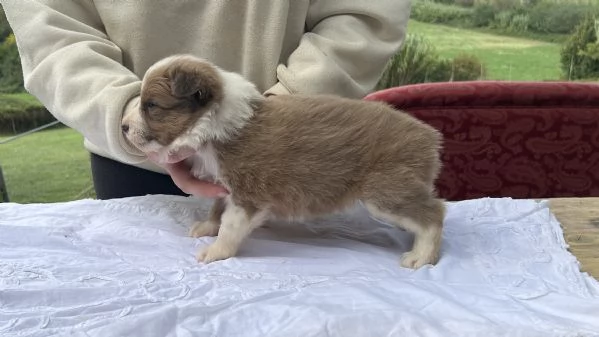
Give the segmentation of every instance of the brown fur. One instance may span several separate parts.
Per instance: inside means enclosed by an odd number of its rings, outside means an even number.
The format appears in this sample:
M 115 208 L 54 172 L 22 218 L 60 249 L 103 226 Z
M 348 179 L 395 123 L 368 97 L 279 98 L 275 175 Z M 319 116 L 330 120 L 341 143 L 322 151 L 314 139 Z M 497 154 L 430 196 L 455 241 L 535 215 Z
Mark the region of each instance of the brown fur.
M 222 99 L 222 82 L 218 73 L 208 65 L 187 60 L 182 60 L 175 65 L 169 64 L 155 70 L 153 74 L 146 83 L 141 95 L 141 107 L 148 129 L 149 140 L 155 140 L 162 145 L 167 145 L 195 124 L 197 120 L 203 116 L 211 104 L 218 104 Z
M 399 200 L 414 197 L 415 190 L 422 190 L 421 194 L 429 197 L 431 187 L 439 169 L 438 151 L 440 146 L 438 133 L 429 126 L 392 109 L 383 103 L 350 100 L 331 96 L 272 96 L 264 101 L 256 110 L 255 115 L 238 136 L 224 143 L 214 143 L 219 159 L 222 178 L 234 192 L 233 197 L 236 204 L 259 209 L 267 207 L 277 216 L 302 217 L 308 215 L 320 215 L 344 208 L 359 199 L 375 200 L 387 207 L 395 207 Z
M 228 224 L 226 229 L 219 232 L 213 251 L 206 251 L 198 257 L 208 262 L 233 256 L 242 240 L 257 226 L 261 225 L 264 214 L 286 219 L 317 216 L 341 210 L 361 199 L 373 215 L 414 232 L 416 236 L 413 250 L 403 256 L 402 265 L 415 268 L 427 263 L 437 263 L 445 208 L 442 201 L 436 198 L 434 183 L 440 171 L 441 134 L 432 127 L 383 103 L 348 99 L 332 96 L 309 96 L 294 95 L 267 97 L 257 103 L 253 115 L 237 133 L 224 140 L 211 140 L 219 167 L 218 179 L 231 189 L 230 206 L 221 200 L 216 202 L 208 221 L 197 224 L 192 230 L 192 236 L 215 235 L 218 230 L 218 221 L 229 207 L 242 210 L 246 224 Z M 185 62 L 171 62 L 168 67 L 170 74 L 177 73 L 175 84 L 165 81 L 159 73 L 147 77 L 142 102 L 154 101 L 167 107 L 144 115 L 150 133 L 158 139 L 172 141 L 203 114 L 203 106 L 192 103 L 195 90 L 209 90 L 212 94 L 211 102 L 217 102 L 225 94 L 210 67 L 189 64 Z M 240 231 L 239 237 L 230 236 L 231 231 Z

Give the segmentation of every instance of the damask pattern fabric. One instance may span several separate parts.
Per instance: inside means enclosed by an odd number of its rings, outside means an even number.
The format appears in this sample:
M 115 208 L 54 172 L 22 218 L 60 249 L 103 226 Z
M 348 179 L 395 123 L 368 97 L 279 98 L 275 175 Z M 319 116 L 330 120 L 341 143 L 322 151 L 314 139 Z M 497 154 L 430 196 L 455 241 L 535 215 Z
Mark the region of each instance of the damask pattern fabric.
M 441 196 L 449 200 L 458 200 L 485 197 L 541 198 L 599 196 L 599 85 L 588 83 L 475 81 L 410 85 L 376 92 L 365 98 L 369 100 L 381 100 L 407 112 L 439 129 L 444 134 L 443 169 L 437 185 Z

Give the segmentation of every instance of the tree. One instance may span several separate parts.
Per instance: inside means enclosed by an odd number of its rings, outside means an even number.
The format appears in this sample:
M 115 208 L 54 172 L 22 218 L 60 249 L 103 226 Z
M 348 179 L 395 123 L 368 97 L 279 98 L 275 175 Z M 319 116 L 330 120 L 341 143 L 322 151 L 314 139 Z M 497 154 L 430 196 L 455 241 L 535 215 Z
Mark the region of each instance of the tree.
M 6 93 L 23 92 L 23 77 L 20 59 L 14 35 L 10 34 L 0 46 L 0 92 Z
M 573 80 L 582 79 L 599 78 L 599 49 L 597 45 L 597 21 L 594 15 L 589 15 L 576 27 L 574 33 L 568 38 L 561 51 L 561 66 L 564 77 Z
M 18 51 L 15 39 L 4 12 L 4 9 L 0 5 L 0 78 L 0 92 L 9 93 L 19 92 L 23 91 L 23 81 L 22 70 Z
M 4 41 L 11 33 L 12 32 L 6 17 L 3 9 L 1 5 L 0 6 L 0 42 Z

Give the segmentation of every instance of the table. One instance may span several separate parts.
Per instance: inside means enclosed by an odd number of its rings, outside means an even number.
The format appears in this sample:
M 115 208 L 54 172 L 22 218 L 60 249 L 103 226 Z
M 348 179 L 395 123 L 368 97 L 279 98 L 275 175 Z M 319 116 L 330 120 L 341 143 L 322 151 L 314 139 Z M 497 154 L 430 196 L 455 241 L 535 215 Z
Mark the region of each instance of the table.
M 549 199 L 550 208 L 562 225 L 565 239 L 570 246 L 569 249 L 571 253 L 577 257 L 581 264 L 581 270 L 586 272 L 595 278 L 599 280 L 599 197 L 592 198 L 557 198 Z

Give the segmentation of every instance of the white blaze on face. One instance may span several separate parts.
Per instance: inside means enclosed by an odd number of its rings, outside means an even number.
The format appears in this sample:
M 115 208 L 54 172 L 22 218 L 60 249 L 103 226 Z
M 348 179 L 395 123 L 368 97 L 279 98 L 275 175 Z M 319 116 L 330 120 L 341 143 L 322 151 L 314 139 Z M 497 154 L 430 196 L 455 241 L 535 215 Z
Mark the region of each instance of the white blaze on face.
M 157 154 L 157 158 L 160 163 L 168 163 L 178 161 L 177 157 L 188 157 L 196 151 L 198 146 L 197 141 L 195 136 L 186 134 L 182 135 L 175 139 L 172 143 L 165 146 L 160 144 L 155 140 L 148 140 L 149 133 L 147 124 L 143 117 L 141 109 L 138 102 L 132 109 L 128 109 L 122 119 L 122 125 L 126 125 L 127 129 L 124 135 L 131 143 L 141 151 L 145 153 L 153 152 Z
M 147 125 L 144 120 L 138 102 L 131 109 L 127 109 L 122 120 L 122 125 L 127 127 L 127 131 L 123 133 L 127 139 L 135 146 L 143 152 L 153 152 L 157 151 L 162 147 L 154 141 L 148 141 L 147 136 Z

